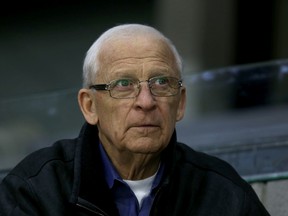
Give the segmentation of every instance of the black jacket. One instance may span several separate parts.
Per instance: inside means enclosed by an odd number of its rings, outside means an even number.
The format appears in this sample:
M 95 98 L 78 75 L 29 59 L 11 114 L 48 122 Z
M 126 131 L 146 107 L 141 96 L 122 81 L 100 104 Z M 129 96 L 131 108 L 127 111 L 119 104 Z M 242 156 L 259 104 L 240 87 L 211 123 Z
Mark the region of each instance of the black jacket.
M 71 140 L 63 140 L 56 142 L 53 146 L 34 152 L 15 167 L 6 177 L 0 185 L 0 216 L 86 216 L 91 215 L 114 216 L 118 215 L 108 188 L 103 178 L 101 163 L 96 145 L 99 145 L 97 127 L 85 124 L 78 138 Z M 269 215 L 258 199 L 251 187 L 243 180 L 239 176 L 230 165 L 216 158 L 195 151 L 185 145 L 176 142 L 176 134 L 175 132 L 167 148 L 163 153 L 163 159 L 166 164 L 165 176 L 159 189 L 152 207 L 151 215 L 168 216 L 248 216 L 262 216 Z

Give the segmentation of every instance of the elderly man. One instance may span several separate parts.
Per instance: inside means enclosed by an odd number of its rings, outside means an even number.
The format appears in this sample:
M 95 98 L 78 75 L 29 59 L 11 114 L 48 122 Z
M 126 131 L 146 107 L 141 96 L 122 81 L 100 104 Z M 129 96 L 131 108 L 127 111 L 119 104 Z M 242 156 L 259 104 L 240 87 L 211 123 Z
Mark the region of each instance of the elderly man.
M 39 215 L 43 216 L 84 215 L 120 216 L 149 215 L 170 216 L 198 215 L 217 216 L 261 216 L 269 215 L 249 185 L 226 163 L 213 157 L 194 151 L 187 146 L 176 141 L 175 123 L 182 119 L 185 111 L 185 88 L 182 83 L 181 76 L 182 65 L 180 57 L 172 43 L 158 31 L 151 27 L 137 24 L 117 26 L 105 32 L 88 50 L 84 63 L 84 84 L 78 95 L 79 104 L 86 121 L 77 139 L 58 141 L 51 147 L 35 152 L 22 161 L 3 181 L 0 187 L 0 216 Z

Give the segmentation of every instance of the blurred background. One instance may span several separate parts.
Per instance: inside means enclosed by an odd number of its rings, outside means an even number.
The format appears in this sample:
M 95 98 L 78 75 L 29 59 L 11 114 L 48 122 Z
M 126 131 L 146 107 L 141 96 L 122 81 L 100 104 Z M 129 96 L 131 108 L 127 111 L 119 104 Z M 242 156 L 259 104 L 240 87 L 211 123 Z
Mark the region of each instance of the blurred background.
M 244 178 L 252 184 L 259 196 L 273 215 L 287 215 L 287 195 L 283 193 L 288 187 L 288 106 L 288 1 L 282 0 L 253 1 L 229 0 L 141 0 L 137 1 L 125 0 L 85 1 L 46 0 L 42 1 L 10 1 L 0 7 L 0 168 L 0 178 L 28 154 L 40 148 L 50 145 L 58 139 L 76 137 L 84 121 L 77 104 L 77 93 L 82 81 L 82 64 L 86 51 L 102 32 L 115 25 L 129 23 L 140 23 L 150 25 L 158 29 L 174 42 L 184 60 L 184 82 L 188 90 L 188 105 L 185 118 L 177 126 L 179 139 L 194 148 L 219 157 L 231 163 Z

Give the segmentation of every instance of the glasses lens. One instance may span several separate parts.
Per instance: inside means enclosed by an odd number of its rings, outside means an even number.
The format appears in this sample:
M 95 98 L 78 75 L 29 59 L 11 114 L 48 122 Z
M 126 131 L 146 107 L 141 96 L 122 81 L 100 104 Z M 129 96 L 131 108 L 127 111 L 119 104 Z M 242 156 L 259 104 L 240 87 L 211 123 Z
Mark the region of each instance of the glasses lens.
M 138 92 L 138 81 L 136 80 L 125 78 L 123 79 L 115 80 L 110 83 L 109 88 L 111 97 L 118 98 L 132 98 L 137 96 Z
M 179 89 L 181 86 L 181 80 L 180 82 L 177 78 L 169 77 L 154 77 L 156 78 L 152 78 L 149 80 L 149 84 L 151 91 L 151 93 L 156 96 L 163 96 L 161 97 L 172 96 L 178 94 L 179 90 Z
M 149 87 L 151 92 L 154 96 L 165 97 L 172 96 L 178 94 L 179 90 L 179 89 L 182 85 L 180 81 L 176 78 L 170 77 L 155 77 L 148 80 Z M 108 90 L 109 90 L 110 94 L 111 97 L 116 98 L 132 98 L 137 97 L 138 94 L 140 90 L 140 82 L 144 82 L 143 81 L 139 81 L 135 79 L 125 78 L 116 80 L 110 82 Z

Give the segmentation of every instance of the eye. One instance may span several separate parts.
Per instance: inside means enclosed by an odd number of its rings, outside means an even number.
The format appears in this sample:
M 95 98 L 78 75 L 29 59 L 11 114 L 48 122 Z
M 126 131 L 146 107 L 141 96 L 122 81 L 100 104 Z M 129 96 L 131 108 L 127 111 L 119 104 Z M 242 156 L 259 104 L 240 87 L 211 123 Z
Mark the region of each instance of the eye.
M 118 79 L 120 80 L 116 80 L 112 82 L 111 83 L 111 89 L 113 89 L 119 91 L 123 91 L 130 90 L 134 89 L 135 81 L 134 81 L 131 79 Z
M 130 85 L 133 85 L 133 82 L 131 80 L 127 79 L 120 79 L 122 80 L 117 80 L 115 84 L 115 86 L 124 87 L 126 87 Z
M 153 78 L 153 81 L 152 82 L 156 85 L 167 85 L 169 83 L 169 79 L 166 77 L 156 77 L 158 78 Z

